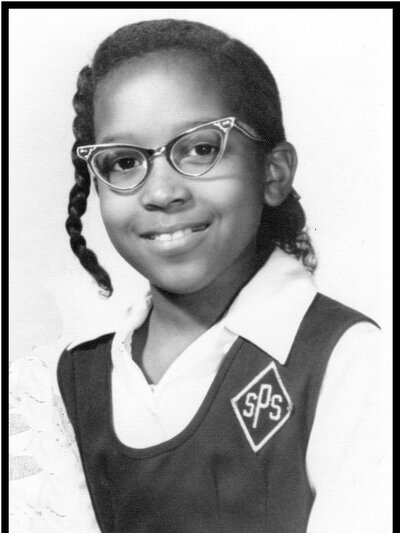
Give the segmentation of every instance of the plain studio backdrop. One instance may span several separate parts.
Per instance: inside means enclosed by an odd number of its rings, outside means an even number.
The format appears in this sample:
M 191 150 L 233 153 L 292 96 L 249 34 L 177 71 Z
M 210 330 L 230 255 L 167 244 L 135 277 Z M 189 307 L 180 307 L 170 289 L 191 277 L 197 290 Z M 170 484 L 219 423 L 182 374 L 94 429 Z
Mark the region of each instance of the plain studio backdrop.
M 11 359 L 29 354 L 32 346 L 58 349 L 76 337 L 87 338 L 113 329 L 117 320 L 146 288 L 146 281 L 122 260 L 109 242 L 100 216 L 96 194 L 92 189 L 83 223 L 83 235 L 111 276 L 115 291 L 110 301 L 100 297 L 97 288 L 71 251 L 65 225 L 69 192 L 74 182 L 70 151 L 74 140 L 71 126 L 74 115 L 71 103 L 79 70 L 90 61 L 98 44 L 120 26 L 141 20 L 159 18 L 185 18 L 210 24 L 242 40 L 255 49 L 267 63 L 276 79 L 280 90 L 287 139 L 297 147 L 299 162 L 295 183 L 307 215 L 307 225 L 318 255 L 319 266 L 315 276 L 320 291 L 371 316 L 389 332 L 391 317 L 391 99 L 391 10 L 347 9 L 83 9 L 15 9 L 10 12 L 10 113 L 11 120 L 10 175 Z

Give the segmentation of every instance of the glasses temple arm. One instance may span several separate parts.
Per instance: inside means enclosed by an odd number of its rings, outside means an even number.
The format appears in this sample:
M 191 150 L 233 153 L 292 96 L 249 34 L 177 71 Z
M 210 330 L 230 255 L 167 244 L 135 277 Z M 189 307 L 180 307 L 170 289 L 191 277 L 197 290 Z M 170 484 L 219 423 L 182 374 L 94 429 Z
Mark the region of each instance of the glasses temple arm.
M 235 118 L 234 126 L 249 138 L 253 140 L 264 142 L 267 142 L 267 140 L 263 138 L 258 136 L 253 128 L 251 128 L 247 125 L 244 124 L 236 119 Z M 293 199 L 297 201 L 301 199 L 301 197 L 293 187 L 292 187 L 290 191 L 290 194 Z
M 254 129 L 247 125 L 241 122 L 236 119 L 234 123 L 234 126 L 245 135 L 249 138 L 253 140 L 265 142 L 267 142 L 267 140 L 257 135 L 256 131 Z

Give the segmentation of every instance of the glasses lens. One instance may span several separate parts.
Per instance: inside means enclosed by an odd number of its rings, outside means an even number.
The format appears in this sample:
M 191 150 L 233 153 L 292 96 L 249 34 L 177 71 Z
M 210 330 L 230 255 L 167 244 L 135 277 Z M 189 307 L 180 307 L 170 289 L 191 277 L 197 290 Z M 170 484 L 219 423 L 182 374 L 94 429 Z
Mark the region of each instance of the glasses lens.
M 125 147 L 112 147 L 99 151 L 94 157 L 92 161 L 93 168 L 98 175 L 113 186 L 122 190 L 126 189 L 130 189 L 140 184 L 146 176 L 147 168 L 147 162 L 143 153 L 136 149 Z
M 214 129 L 204 129 L 186 134 L 177 141 L 172 148 L 170 156 L 175 166 L 185 174 L 192 176 L 198 176 L 205 173 L 214 165 L 221 153 L 223 142 L 223 133 Z

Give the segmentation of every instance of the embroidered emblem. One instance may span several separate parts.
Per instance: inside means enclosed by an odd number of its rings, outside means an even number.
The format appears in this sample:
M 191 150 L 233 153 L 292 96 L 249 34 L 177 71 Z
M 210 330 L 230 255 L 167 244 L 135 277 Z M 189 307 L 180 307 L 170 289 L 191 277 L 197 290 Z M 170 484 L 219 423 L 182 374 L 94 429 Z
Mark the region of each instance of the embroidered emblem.
M 293 408 L 292 402 L 284 386 L 274 361 L 269 366 L 260 373 L 237 395 L 231 399 L 232 406 L 247 439 L 255 452 L 259 451 L 272 436 L 279 430 L 289 417 Z

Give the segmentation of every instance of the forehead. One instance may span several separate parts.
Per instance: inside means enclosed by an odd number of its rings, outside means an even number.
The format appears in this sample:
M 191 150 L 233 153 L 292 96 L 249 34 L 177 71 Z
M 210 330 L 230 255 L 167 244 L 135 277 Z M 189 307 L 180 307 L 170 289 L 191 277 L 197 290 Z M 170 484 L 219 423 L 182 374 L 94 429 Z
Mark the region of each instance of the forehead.
M 150 146 L 165 143 L 173 136 L 195 124 L 221 118 L 229 113 L 217 84 L 201 62 L 188 58 L 177 59 L 157 56 L 157 57 L 139 59 L 124 65 L 113 72 L 100 84 L 96 92 L 94 111 L 94 118 L 96 142 L 105 142 L 104 139 L 114 138 L 118 142 L 126 141 L 146 143 Z

